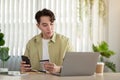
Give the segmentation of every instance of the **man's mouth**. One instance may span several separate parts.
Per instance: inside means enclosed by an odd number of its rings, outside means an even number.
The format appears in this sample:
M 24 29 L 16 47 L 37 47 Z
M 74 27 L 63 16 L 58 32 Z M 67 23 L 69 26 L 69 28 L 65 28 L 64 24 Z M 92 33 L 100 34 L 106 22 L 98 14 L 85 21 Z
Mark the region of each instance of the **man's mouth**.
M 51 34 L 53 32 L 47 32 L 47 34 Z

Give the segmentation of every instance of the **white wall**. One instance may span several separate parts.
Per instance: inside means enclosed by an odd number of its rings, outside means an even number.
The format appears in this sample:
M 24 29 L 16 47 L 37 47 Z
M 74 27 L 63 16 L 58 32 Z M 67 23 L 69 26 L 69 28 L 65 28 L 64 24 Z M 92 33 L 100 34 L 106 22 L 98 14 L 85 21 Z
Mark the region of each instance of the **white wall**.
M 109 43 L 110 49 L 114 50 L 116 53 L 116 55 L 111 58 L 111 62 L 112 60 L 115 64 L 116 62 L 117 70 L 118 71 L 120 71 L 120 0 L 109 0 L 109 37 L 108 41 Z

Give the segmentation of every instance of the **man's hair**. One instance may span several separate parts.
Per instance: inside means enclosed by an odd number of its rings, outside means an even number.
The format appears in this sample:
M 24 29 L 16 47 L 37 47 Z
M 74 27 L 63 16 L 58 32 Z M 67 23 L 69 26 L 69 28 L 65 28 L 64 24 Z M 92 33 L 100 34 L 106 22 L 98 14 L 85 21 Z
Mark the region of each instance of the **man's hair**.
M 53 22 L 54 22 L 55 18 L 55 16 L 53 12 L 52 11 L 45 8 L 43 10 L 39 10 L 35 15 L 35 20 L 36 18 L 37 23 L 40 23 L 40 18 L 43 16 L 49 16 L 50 17 L 50 21 Z

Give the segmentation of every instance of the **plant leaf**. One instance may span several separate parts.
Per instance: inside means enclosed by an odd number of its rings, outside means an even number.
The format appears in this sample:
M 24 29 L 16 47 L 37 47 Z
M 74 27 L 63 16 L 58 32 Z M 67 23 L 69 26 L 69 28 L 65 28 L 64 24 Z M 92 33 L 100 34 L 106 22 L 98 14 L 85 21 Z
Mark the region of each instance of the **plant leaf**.
M 7 60 L 11 57 L 9 56 L 5 59 L 3 60 L 5 61 L 9 61 Z
M 5 43 L 4 38 L 3 40 L 4 34 L 2 33 L 0 33 L 0 46 L 3 46 Z
M 0 33 L 0 39 L 3 39 L 4 35 L 3 33 Z
M 109 68 L 114 72 L 116 72 L 116 65 L 112 62 L 107 62 L 109 61 L 105 62 L 105 65 Z
M 98 48 L 99 46 L 99 51 L 104 52 L 102 51 L 107 51 L 108 49 L 108 44 L 104 41 L 102 41 L 101 44 L 99 44 Z
M 93 43 L 92 47 L 94 52 L 98 52 L 98 50 L 97 45 L 96 47 Z
M 2 39 L 0 39 L 0 46 L 3 46 L 5 43 L 6 42 Z
M 3 61 L 7 61 L 8 60 L 10 56 L 8 54 L 9 48 L 7 47 L 0 47 L 0 59 Z

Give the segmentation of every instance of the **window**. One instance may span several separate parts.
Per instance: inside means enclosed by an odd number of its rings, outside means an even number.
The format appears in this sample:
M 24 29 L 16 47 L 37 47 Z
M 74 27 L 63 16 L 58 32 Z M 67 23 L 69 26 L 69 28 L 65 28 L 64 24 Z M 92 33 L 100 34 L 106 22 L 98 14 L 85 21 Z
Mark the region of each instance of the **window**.
M 39 34 L 39 31 L 36 26 L 36 22 L 34 18 L 36 12 L 41 9 L 46 8 L 50 9 L 54 12 L 56 16 L 55 27 L 56 32 L 60 33 L 70 38 L 74 46 L 76 51 L 91 51 L 91 47 L 92 43 L 96 43 L 102 40 L 107 40 L 107 36 L 106 38 L 107 32 L 107 24 L 103 21 L 106 20 L 107 22 L 106 16 L 100 17 L 100 14 L 99 16 L 98 12 L 103 9 L 103 12 L 106 12 L 105 4 L 108 2 L 104 0 L 0 0 L 0 25 L 1 33 L 2 31 L 5 35 L 5 39 L 6 43 L 5 46 L 9 46 L 10 48 L 10 53 L 8 53 L 12 56 L 19 56 L 23 54 L 26 46 L 26 44 L 30 38 L 32 38 L 34 35 Z M 100 9 L 100 5 L 101 3 L 101 7 Z M 90 2 L 93 1 L 92 3 Z

